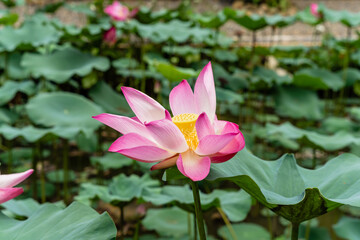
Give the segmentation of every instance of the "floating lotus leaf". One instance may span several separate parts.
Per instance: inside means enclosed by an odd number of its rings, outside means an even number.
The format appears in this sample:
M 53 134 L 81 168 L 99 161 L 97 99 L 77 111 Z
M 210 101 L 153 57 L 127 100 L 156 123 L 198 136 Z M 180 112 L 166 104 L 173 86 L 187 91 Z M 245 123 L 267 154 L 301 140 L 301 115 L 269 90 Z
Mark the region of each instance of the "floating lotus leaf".
M 3 125 L 0 126 L 0 135 L 4 137 L 4 138 L 8 140 L 12 140 L 18 137 L 23 137 L 26 141 L 31 142 L 36 142 L 42 138 L 46 135 L 50 133 L 48 129 L 34 128 L 36 127 L 30 126 L 25 127 L 21 128 L 18 128 L 3 124 Z
M 199 48 L 195 48 L 187 45 L 183 46 L 164 46 L 162 49 L 162 51 L 166 53 L 171 54 L 182 56 L 196 55 L 200 53 L 201 52 Z
M 310 9 L 310 7 L 307 7 L 307 8 L 302 11 L 301 11 L 296 14 L 296 18 L 301 21 L 310 25 L 316 25 L 322 22 L 322 19 L 320 18 L 315 17 L 311 12 Z
M 210 173 L 206 180 L 226 180 L 231 181 L 238 185 L 265 206 L 269 208 L 274 212 L 279 215 L 294 223 L 299 223 L 326 213 L 344 204 L 355 206 L 360 206 L 360 183 L 358 180 L 358 173 L 360 169 L 360 158 L 352 154 L 343 154 L 327 162 L 324 166 L 314 170 L 309 170 L 301 167 L 296 164 L 296 160 L 293 155 L 287 154 L 274 161 L 266 161 L 258 158 L 245 149 L 237 154 L 234 158 L 224 163 L 212 165 Z
M 35 93 L 35 86 L 34 82 L 30 81 L 25 81 L 19 82 L 11 81 L 7 80 L 0 88 L 0 106 L 5 104 L 12 100 L 15 96 L 17 92 L 21 92 L 26 94 L 27 95 L 31 95 Z
M 0 108 L 0 124 L 4 123 L 9 124 L 13 124 L 17 120 L 19 116 L 15 113 L 4 108 Z
M 183 79 L 187 79 L 195 77 L 199 74 L 195 71 L 193 69 L 187 68 L 178 67 L 171 64 L 167 62 L 158 61 L 154 61 L 153 64 L 158 72 L 171 82 L 179 82 L 183 80 Z
M 162 236 L 170 236 L 176 239 L 188 235 L 188 226 L 193 226 L 193 216 L 186 212 L 176 207 L 171 208 L 157 209 L 149 209 L 145 217 L 142 222 L 144 227 L 149 230 L 154 230 Z M 192 229 L 192 233 L 194 232 Z
M 294 126 L 291 123 L 287 122 L 280 125 L 267 124 L 266 129 L 267 127 L 267 134 L 281 134 L 285 137 L 289 139 L 294 139 L 299 140 L 304 139 L 317 147 L 327 151 L 335 151 L 349 147 L 353 144 L 360 145 L 360 138 L 355 137 L 348 132 L 344 131 L 339 131 L 332 135 L 326 135 L 322 134 L 312 131 L 301 129 Z
M 233 224 L 232 227 L 235 233 L 237 238 L 243 240 L 270 240 L 271 238 L 270 233 L 266 231 L 263 227 L 255 224 L 249 223 L 241 223 L 239 224 Z M 223 226 L 219 228 L 218 233 L 223 239 L 234 239 L 226 226 Z
M 201 203 L 203 212 L 217 207 L 221 207 L 230 220 L 235 222 L 244 220 L 249 212 L 251 205 L 251 198 L 246 192 L 242 191 L 231 191 L 215 190 L 211 193 L 207 194 L 200 192 Z M 143 194 L 142 198 L 146 201 L 158 206 L 172 203 L 185 210 L 189 212 L 194 212 L 194 202 L 192 190 L 190 189 L 188 185 L 183 186 L 165 186 L 161 188 L 154 188 L 150 189 Z
M 58 42 L 62 34 L 62 33 L 55 29 L 52 25 L 48 24 L 43 24 L 39 22 L 35 21 L 26 21 L 20 28 L 16 29 L 12 27 L 6 27 L 0 30 L 0 47 L 8 51 L 12 51 L 17 48 L 23 46 L 29 45 L 33 47 L 38 47 L 40 46 Z
M 3 207 L 8 211 L 18 216 L 30 217 L 32 215 L 41 208 L 42 205 L 38 203 L 38 202 L 31 198 L 29 198 L 25 199 L 17 200 L 13 199 L 2 204 L 0 205 Z M 52 203 L 55 205 L 61 208 L 65 208 L 65 204 L 61 201 L 60 202 Z
M 151 188 L 157 187 L 160 185 L 159 181 L 151 179 L 151 178 L 147 173 L 141 177 L 136 175 L 132 175 L 128 177 L 124 174 L 120 174 L 112 179 L 112 181 L 109 186 L 110 187 L 104 186 L 96 185 L 89 183 L 85 183 L 81 185 L 81 189 L 78 196 L 75 198 L 79 201 L 87 202 L 94 199 L 99 199 L 117 206 L 119 205 L 123 205 L 135 198 L 139 198 L 143 196 L 144 192 Z
M 42 93 L 31 99 L 26 106 L 26 111 L 30 118 L 34 123 L 48 127 L 55 127 L 62 128 L 67 132 L 67 128 L 74 129 L 78 129 L 78 132 L 83 132 L 87 135 L 91 135 L 92 132 L 100 126 L 100 124 L 93 120 L 91 117 L 99 114 L 103 112 L 103 110 L 95 104 L 84 97 L 73 93 L 63 92 L 55 92 L 51 93 Z
M 142 24 L 134 20 L 129 23 L 132 29 L 137 32 L 141 38 L 149 39 L 153 42 L 157 43 L 173 41 L 177 43 L 182 43 L 192 39 L 195 42 L 203 42 L 210 38 L 215 38 L 215 32 L 209 29 L 197 27 L 192 27 L 192 22 L 183 22 L 176 19 L 166 23 L 161 22 L 150 24 Z
M 360 240 L 360 229 L 359 227 L 360 223 L 360 219 L 354 218 L 345 216 L 341 218 L 338 223 L 333 226 L 333 228 L 337 236 L 343 238 L 341 239 L 356 240 Z
M 267 26 L 268 24 L 264 16 L 259 15 L 255 14 L 247 15 L 249 14 L 241 14 L 241 13 L 236 16 L 233 16 L 232 18 L 235 22 L 249 30 L 254 31 L 261 29 Z
M 70 47 L 68 48 L 62 49 L 47 55 L 36 54 L 32 53 L 25 53 L 21 62 L 21 65 L 29 70 L 33 76 L 37 78 L 42 77 L 56 82 L 57 83 L 61 83 L 65 82 L 75 75 L 84 76 L 88 75 L 94 68 L 101 71 L 106 71 L 110 67 L 110 63 L 107 58 L 98 56 L 94 56 L 88 53 L 84 53 L 74 48 Z
M 323 105 L 320 101 L 316 93 L 316 92 L 310 90 L 293 87 L 278 87 L 276 93 L 274 97 L 275 101 L 275 109 L 277 113 L 281 116 L 296 118 L 315 119 L 321 119 L 323 115 Z
M 7 77 L 11 79 L 24 79 L 29 77 L 30 76 L 29 71 L 21 66 L 20 64 L 22 56 L 19 52 L 13 52 L 6 55 L 8 56 L 2 55 L 0 57 L 0 67 L 4 69 L 6 68 L 7 73 Z M 5 63 L 5 58 L 7 58 L 7 63 Z
M 117 153 L 109 153 L 111 152 L 107 153 L 103 156 L 94 156 L 90 158 L 91 163 L 94 165 L 100 165 L 103 170 L 115 169 L 119 169 L 123 167 L 132 165 L 133 164 L 133 160 L 122 155 Z
M 292 82 L 292 79 L 287 75 L 281 76 L 279 75 L 274 71 L 270 69 L 264 68 L 266 67 L 256 66 L 253 71 L 254 77 L 252 78 L 251 79 L 253 83 L 258 84 L 262 81 L 263 82 L 268 86 L 266 87 L 270 87 L 274 85 L 279 85 L 288 84 Z
M 14 240 L 18 239 L 37 240 L 44 240 L 48 239 L 57 240 L 110 240 L 115 239 L 116 233 L 116 228 L 110 216 L 106 213 L 99 215 L 95 210 L 80 203 L 74 202 L 64 210 L 52 204 L 44 204 L 33 214 L 26 220 L 22 221 L 12 219 L 0 213 L 0 222 L 3 227 L 0 231 L 0 239 Z
M 331 72 L 325 69 L 309 68 L 308 69 L 304 69 L 297 71 L 294 75 L 294 85 L 301 87 L 309 88 L 312 89 L 317 90 L 321 89 L 322 90 L 331 89 L 335 91 L 337 91 L 341 89 L 344 85 L 343 81 L 338 75 Z
M 90 89 L 89 94 L 90 98 L 97 104 L 103 108 L 106 112 L 115 114 L 128 115 L 126 116 L 133 115 L 133 114 L 123 95 L 121 95 L 112 89 L 108 84 L 103 81 L 99 81 L 95 86 Z
M 286 16 L 276 15 L 273 15 L 269 16 L 265 16 L 265 19 L 268 25 L 270 26 L 281 27 L 279 28 L 285 27 L 292 24 L 296 21 L 296 17 L 294 16 Z
M 346 85 L 347 87 L 352 86 L 357 82 L 360 81 L 360 71 L 358 69 L 352 68 L 348 68 L 344 70 L 342 70 L 338 72 L 337 73 L 338 76 L 343 79 L 345 76 L 346 80 Z M 360 55 L 359 56 L 360 58 Z
M 51 182 L 56 183 L 63 183 L 64 181 L 64 170 L 54 170 L 56 171 L 47 172 L 46 175 L 47 179 Z M 68 172 L 68 181 L 71 182 L 75 181 L 76 179 L 76 175 L 74 171 L 70 170 Z

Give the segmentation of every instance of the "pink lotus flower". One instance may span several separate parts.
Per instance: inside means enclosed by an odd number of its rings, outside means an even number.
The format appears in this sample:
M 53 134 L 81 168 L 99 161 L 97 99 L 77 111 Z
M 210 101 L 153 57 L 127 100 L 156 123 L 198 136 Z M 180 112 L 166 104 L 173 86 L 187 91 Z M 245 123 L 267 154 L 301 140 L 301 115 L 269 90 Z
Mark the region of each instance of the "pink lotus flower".
M 320 16 L 318 9 L 318 4 L 314 3 L 311 3 L 310 7 L 310 11 L 311 13 L 314 17 L 319 18 Z
M 116 28 L 115 27 L 111 27 L 107 32 L 106 31 L 103 37 L 104 42 L 111 46 L 115 44 L 117 40 Z
M 176 165 L 180 172 L 185 176 L 195 181 L 203 180 L 208 175 L 211 163 L 220 163 L 231 159 L 236 153 L 244 148 L 245 144 L 244 138 L 237 125 L 230 122 L 218 120 L 215 113 L 216 109 L 216 96 L 211 63 L 208 63 L 201 72 L 196 81 L 194 93 L 185 79 L 171 91 L 169 99 L 172 112 L 174 117 L 170 116 L 169 112 L 156 101 L 138 90 L 127 87 L 121 87 L 126 99 L 136 116 L 132 118 L 104 113 L 93 117 L 97 120 L 120 132 L 124 135 L 119 138 L 110 146 L 109 151 L 120 153 L 135 160 L 149 163 L 160 162 L 152 167 L 151 170 L 166 168 Z
M 134 8 L 131 12 L 128 7 L 124 6 L 119 2 L 115 1 L 110 5 L 105 8 L 104 12 L 114 19 L 116 21 L 125 21 L 130 18 L 134 17 L 137 13 L 138 12 L 138 8 Z
M 12 187 L 23 181 L 30 176 L 33 172 L 33 170 L 32 169 L 21 173 L 9 174 L 0 175 L 0 204 L 12 199 L 23 193 L 23 189 L 21 188 L 16 188 Z

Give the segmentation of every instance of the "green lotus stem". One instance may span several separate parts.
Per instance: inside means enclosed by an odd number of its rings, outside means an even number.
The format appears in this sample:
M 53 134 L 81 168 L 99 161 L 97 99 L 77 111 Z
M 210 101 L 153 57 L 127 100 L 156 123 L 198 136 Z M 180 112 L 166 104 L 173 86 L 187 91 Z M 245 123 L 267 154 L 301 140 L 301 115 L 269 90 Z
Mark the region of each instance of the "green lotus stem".
M 124 218 L 124 206 L 123 203 L 120 207 L 120 227 L 121 235 L 120 239 L 123 240 L 124 238 L 125 233 L 124 232 L 124 227 L 125 223 Z
M 310 234 L 311 224 L 311 220 L 312 219 L 308 220 L 306 227 L 305 238 L 305 240 L 309 240 Z
M 268 209 L 267 214 L 268 227 L 270 235 L 270 239 L 273 239 L 272 223 L 272 217 L 270 215 L 270 209 L 269 211 Z
M 292 229 L 291 236 L 291 240 L 298 240 L 299 230 L 299 225 L 301 224 L 297 223 L 292 223 Z
M 217 209 L 221 216 L 229 231 L 233 239 L 233 240 L 237 240 L 237 237 L 235 232 L 229 220 L 226 215 L 223 211 L 222 208 L 218 207 L 217 208 Z
M 41 151 L 41 147 L 39 142 L 37 142 L 36 145 L 36 151 L 37 159 L 40 160 L 41 168 L 40 176 L 41 190 L 41 202 L 44 203 L 46 202 L 46 197 L 45 180 L 45 174 L 44 163 L 44 159 L 42 157 Z
M 134 235 L 133 240 L 139 240 L 139 236 L 140 222 L 142 221 L 138 221 L 136 224 L 135 231 Z
M 194 240 L 197 240 L 197 232 L 198 234 L 197 227 L 196 214 L 193 214 L 193 218 L 194 230 Z
M 36 199 L 37 199 L 37 160 L 36 147 L 34 146 L 32 150 L 32 168 L 34 171 L 32 175 L 33 189 L 33 198 Z
M 188 211 L 187 217 L 187 221 L 188 233 L 190 239 L 192 231 L 191 228 L 191 215 Z
M 194 204 L 196 217 L 198 228 L 200 239 L 201 240 L 206 240 L 206 239 L 203 216 L 201 206 L 201 202 L 200 198 L 198 185 L 197 182 L 190 180 L 190 183 L 192 188 L 194 200 Z M 194 235 L 195 237 L 196 233 L 196 231 Z
M 68 174 L 69 161 L 68 157 L 69 155 L 69 151 L 68 140 L 65 139 L 63 142 L 64 143 L 63 156 L 63 175 L 64 179 L 63 184 L 64 200 L 66 204 L 68 201 L 68 197 L 69 193 L 68 188 L 69 172 Z

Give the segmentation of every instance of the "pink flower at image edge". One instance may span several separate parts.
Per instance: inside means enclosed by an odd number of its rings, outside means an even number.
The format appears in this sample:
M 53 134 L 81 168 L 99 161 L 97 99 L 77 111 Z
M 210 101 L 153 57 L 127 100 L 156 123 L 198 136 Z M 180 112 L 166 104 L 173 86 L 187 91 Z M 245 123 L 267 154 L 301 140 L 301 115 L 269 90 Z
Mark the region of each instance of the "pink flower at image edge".
M 226 121 L 218 120 L 216 116 L 216 95 L 212 69 L 210 61 L 200 73 L 195 84 L 194 93 L 185 79 L 180 84 L 173 88 L 169 97 L 170 105 L 173 115 L 172 119 L 168 111 L 152 98 L 137 90 L 129 87 L 121 87 L 125 97 L 136 117 L 131 118 L 105 113 L 92 117 L 123 134 L 110 146 L 109 151 L 120 153 L 135 160 L 149 163 L 160 162 L 151 168 L 152 170 L 166 168 L 176 165 L 182 174 L 194 181 L 203 180 L 209 173 L 211 163 L 221 163 L 230 159 L 245 146 L 245 140 L 237 124 Z
M 110 5 L 105 8 L 104 12 L 114 19 L 116 21 L 125 21 L 130 18 L 134 17 L 137 13 L 138 12 L 138 8 L 135 8 L 130 12 L 129 8 L 121 4 L 120 2 L 116 1 Z
M 318 4 L 314 3 L 311 3 L 310 7 L 310 11 L 312 15 L 318 18 L 319 16 L 320 18 L 320 15 L 318 11 Z
M 33 172 L 33 170 L 31 169 L 21 173 L 10 174 L 6 174 L 0 175 L 0 204 L 12 199 L 23 193 L 23 189 L 21 188 L 16 188 L 12 187 L 20 183 L 30 176 Z

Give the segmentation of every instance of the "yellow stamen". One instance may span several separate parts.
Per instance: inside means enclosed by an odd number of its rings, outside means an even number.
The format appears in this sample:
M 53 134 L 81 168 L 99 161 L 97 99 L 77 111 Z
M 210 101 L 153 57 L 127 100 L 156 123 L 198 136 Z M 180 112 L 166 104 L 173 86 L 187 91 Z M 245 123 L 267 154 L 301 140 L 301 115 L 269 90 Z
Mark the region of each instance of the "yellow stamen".
M 189 147 L 193 150 L 195 150 L 199 143 L 195 126 L 196 121 L 198 117 L 198 115 L 196 114 L 190 113 L 187 113 L 183 114 L 177 115 L 172 118 L 173 123 L 178 127 L 184 136 L 187 143 Z

